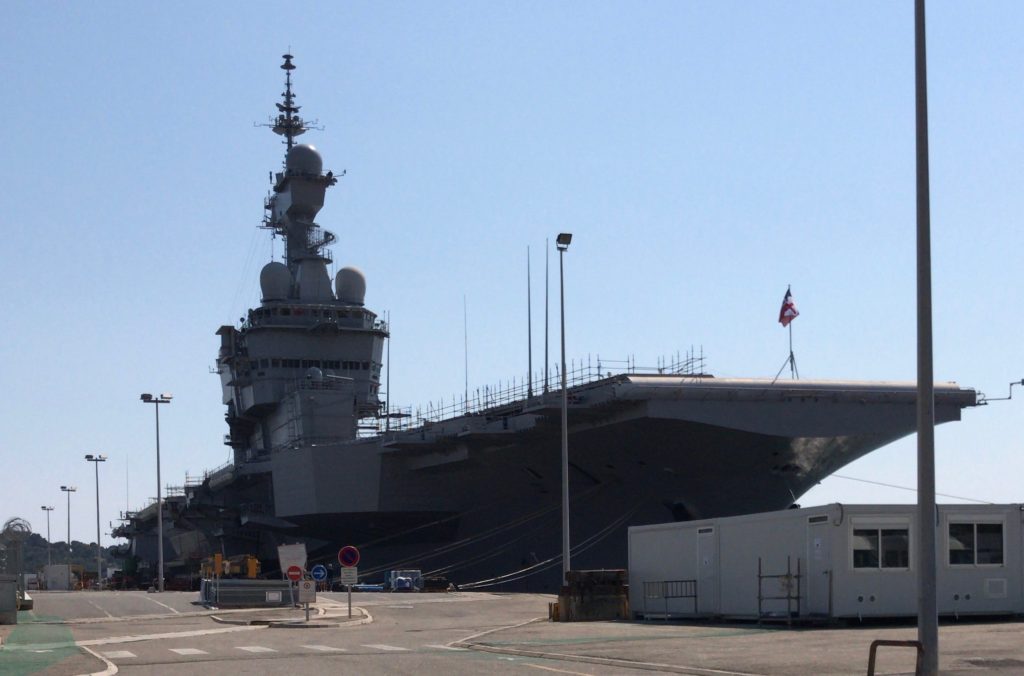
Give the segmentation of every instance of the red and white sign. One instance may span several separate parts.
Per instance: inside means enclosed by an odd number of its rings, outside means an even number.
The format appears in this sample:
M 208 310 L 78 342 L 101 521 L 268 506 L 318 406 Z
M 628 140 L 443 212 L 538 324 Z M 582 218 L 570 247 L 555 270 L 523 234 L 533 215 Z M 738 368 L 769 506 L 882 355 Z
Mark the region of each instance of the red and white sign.
M 341 548 L 338 555 L 339 563 L 344 567 L 354 567 L 359 563 L 360 555 L 357 548 L 349 545 Z
M 294 581 L 299 581 L 302 577 L 302 569 L 298 566 L 292 565 L 287 570 L 287 576 L 289 580 Z

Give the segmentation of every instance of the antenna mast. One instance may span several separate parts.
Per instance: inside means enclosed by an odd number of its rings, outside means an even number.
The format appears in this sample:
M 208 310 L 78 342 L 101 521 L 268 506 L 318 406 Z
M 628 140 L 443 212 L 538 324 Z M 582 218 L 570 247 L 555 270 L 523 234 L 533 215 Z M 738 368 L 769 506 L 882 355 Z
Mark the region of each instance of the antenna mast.
M 285 142 L 289 150 L 294 146 L 294 137 L 300 135 L 306 131 L 304 122 L 298 114 L 300 106 L 294 105 L 295 96 L 292 91 L 291 72 L 295 67 L 290 60 L 294 57 L 290 54 L 283 54 L 285 62 L 279 68 L 286 70 L 286 90 L 281 94 L 285 102 L 276 104 L 279 114 L 272 129 L 275 133 L 285 136 Z

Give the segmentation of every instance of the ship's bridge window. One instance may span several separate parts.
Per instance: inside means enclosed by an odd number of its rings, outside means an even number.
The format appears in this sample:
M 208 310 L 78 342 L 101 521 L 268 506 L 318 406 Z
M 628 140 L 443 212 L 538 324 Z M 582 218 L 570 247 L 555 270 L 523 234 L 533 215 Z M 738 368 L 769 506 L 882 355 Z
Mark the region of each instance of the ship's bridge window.
M 287 316 L 291 314 L 291 309 L 289 308 L 282 308 L 281 310 L 281 314 Z
M 1002 565 L 1004 560 L 1003 524 L 996 523 L 955 522 L 951 521 L 948 526 L 949 565 Z
M 909 531 L 907 527 L 901 528 L 854 528 L 852 536 L 852 545 L 853 567 L 857 569 L 905 569 L 909 567 Z
M 261 358 L 259 361 L 259 367 L 263 369 L 267 368 L 269 363 L 269 360 L 265 358 Z
M 272 358 L 274 359 L 271 359 L 271 367 L 274 368 L 279 368 L 281 364 L 281 360 L 276 358 Z

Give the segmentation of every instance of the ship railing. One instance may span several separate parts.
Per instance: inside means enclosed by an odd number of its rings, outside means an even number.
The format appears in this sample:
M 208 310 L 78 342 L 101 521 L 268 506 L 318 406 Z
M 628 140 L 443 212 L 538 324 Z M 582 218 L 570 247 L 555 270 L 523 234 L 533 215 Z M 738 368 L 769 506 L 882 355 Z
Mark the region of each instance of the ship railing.
M 209 478 L 222 472 L 228 471 L 234 467 L 234 463 L 233 460 L 229 460 L 217 467 L 210 470 L 206 470 L 204 473 L 203 480 L 209 479 Z
M 482 387 L 465 394 L 415 407 L 390 407 L 378 417 L 361 419 L 359 423 L 359 437 L 370 437 L 389 432 L 397 432 L 426 428 L 435 423 L 465 415 L 506 415 L 519 410 L 545 396 L 549 397 L 561 392 L 561 376 L 559 365 L 555 364 L 548 370 L 546 379 L 543 373 L 538 373 L 531 379 L 523 378 L 499 383 L 494 387 Z M 654 366 L 638 365 L 635 358 L 631 356 L 623 360 L 612 360 L 590 355 L 584 360 L 570 362 L 566 370 L 567 390 L 621 375 L 652 374 L 687 375 L 696 377 L 705 373 L 706 361 L 702 348 L 699 353 L 692 350 L 686 353 L 658 359 Z

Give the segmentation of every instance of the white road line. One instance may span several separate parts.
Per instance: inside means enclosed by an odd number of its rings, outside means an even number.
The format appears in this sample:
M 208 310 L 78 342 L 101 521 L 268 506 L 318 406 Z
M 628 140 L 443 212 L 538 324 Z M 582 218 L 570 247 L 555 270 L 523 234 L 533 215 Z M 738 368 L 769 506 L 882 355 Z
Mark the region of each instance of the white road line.
M 200 649 L 190 648 L 181 648 L 173 649 L 173 648 L 168 650 L 180 655 L 204 655 L 209 654 L 208 652 Z
M 236 649 L 252 653 L 272 653 L 277 652 L 277 650 L 270 648 L 262 646 L 236 646 Z
M 113 651 L 101 653 L 103 656 L 112 659 L 119 659 L 134 658 L 137 656 L 133 653 L 128 651 Z
M 147 595 L 147 596 L 143 597 L 169 610 L 175 614 L 180 614 L 179 611 L 167 605 L 162 603 L 151 597 Z
M 344 648 L 339 648 L 330 646 L 320 645 L 301 645 L 300 647 L 312 650 L 323 652 L 343 652 L 347 650 Z
M 153 640 L 181 638 L 227 633 L 265 630 L 267 625 L 243 625 L 229 627 L 187 631 L 112 637 L 97 639 L 90 639 L 76 642 L 75 645 L 82 646 L 94 646 Z M 36 647 L 62 647 L 67 644 L 58 644 L 49 645 L 45 644 Z
M 394 646 L 383 644 L 363 644 L 362 648 L 363 647 L 380 650 L 389 651 L 408 651 L 409 649 L 401 647 Z
M 588 672 L 578 672 L 565 670 L 524 662 L 521 665 L 563 674 L 571 674 L 577 676 L 593 676 Z
M 469 649 L 457 647 L 449 645 L 439 644 L 425 644 L 424 647 L 438 649 L 453 651 L 466 651 Z
M 86 601 L 95 608 L 103 612 L 106 616 L 110 618 L 116 617 L 90 600 L 87 599 Z

